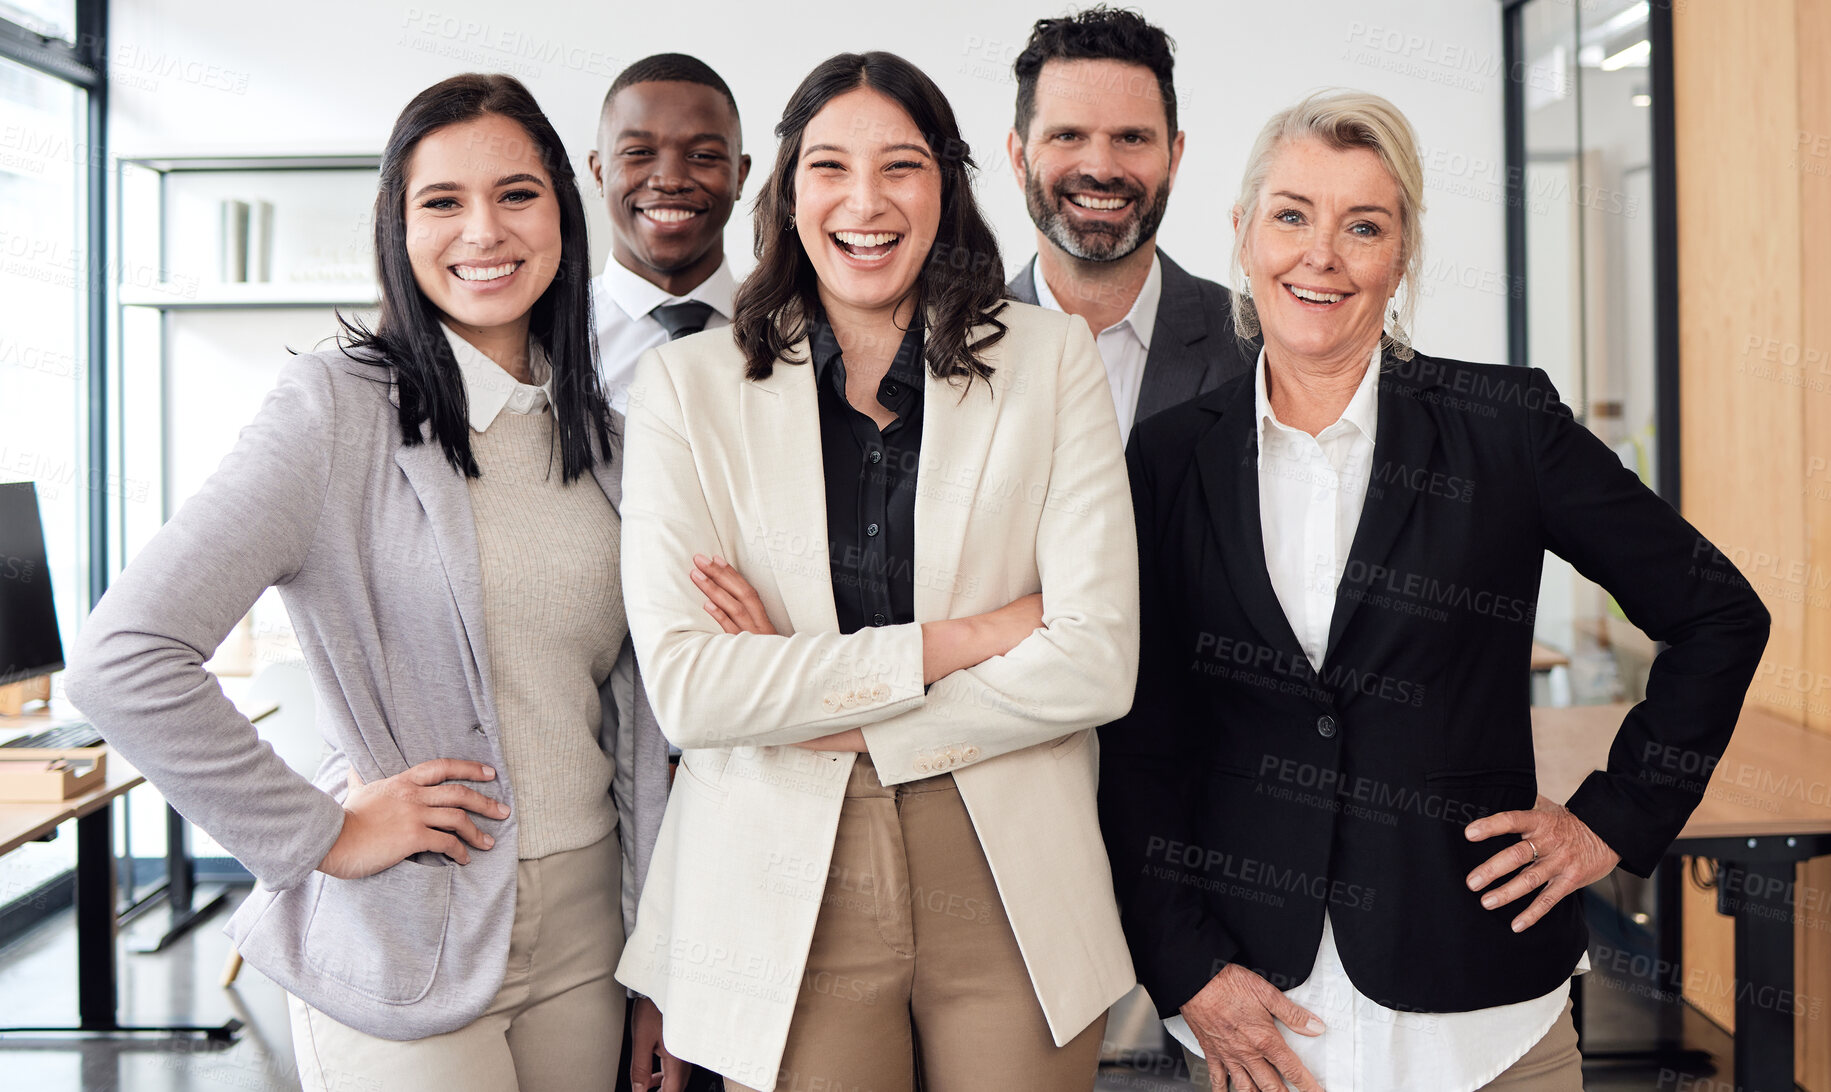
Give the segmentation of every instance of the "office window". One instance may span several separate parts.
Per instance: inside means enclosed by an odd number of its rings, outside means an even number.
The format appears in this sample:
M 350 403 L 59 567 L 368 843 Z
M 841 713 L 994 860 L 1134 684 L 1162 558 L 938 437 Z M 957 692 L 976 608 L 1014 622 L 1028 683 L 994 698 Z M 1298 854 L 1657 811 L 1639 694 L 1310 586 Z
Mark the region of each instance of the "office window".
M 59 625 L 67 646 L 88 608 L 86 362 L 86 147 L 84 142 L 86 94 L 80 87 L 0 58 L 0 298 L 5 300 L 5 322 L 0 324 L 0 481 L 36 481 Z M 0 906 L 24 898 L 73 867 L 73 838 L 30 844 L 0 859 Z
M 87 322 L 84 116 L 87 94 L 76 86 L 0 58 L 0 296 L 6 300 L 7 319 L 0 331 L 0 480 L 37 482 L 60 628 L 67 644 L 87 610 L 87 493 L 92 481 L 86 453 L 85 327 Z
M 1602 0 L 1577 5 L 1560 0 L 1512 0 L 1506 25 L 1513 78 L 1509 114 L 1510 177 L 1515 183 L 1510 242 L 1514 273 L 1525 281 L 1511 312 L 1513 362 L 1545 369 L 1577 417 L 1649 486 L 1676 503 L 1676 331 L 1662 320 L 1657 301 L 1676 292 L 1675 283 L 1661 283 L 1673 260 L 1657 183 L 1670 175 L 1670 148 L 1657 139 L 1660 113 L 1671 114 L 1655 81 L 1664 59 L 1654 46 L 1669 29 L 1670 12 L 1642 0 Z M 1570 656 L 1569 688 L 1555 698 L 1580 703 L 1640 699 L 1655 646 L 1631 624 L 1609 596 L 1558 558 L 1548 558 L 1536 633 L 1542 642 Z

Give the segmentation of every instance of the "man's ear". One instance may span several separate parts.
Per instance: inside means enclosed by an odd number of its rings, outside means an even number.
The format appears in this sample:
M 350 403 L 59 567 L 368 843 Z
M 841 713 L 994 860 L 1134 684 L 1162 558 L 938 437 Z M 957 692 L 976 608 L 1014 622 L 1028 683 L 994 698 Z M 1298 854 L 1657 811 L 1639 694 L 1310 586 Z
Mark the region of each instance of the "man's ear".
M 741 194 L 751 168 L 751 157 L 748 153 L 739 155 L 738 162 L 738 174 L 736 191 L 734 197 Z
M 587 160 L 589 172 L 601 193 L 603 187 L 603 180 L 602 173 L 603 163 L 597 149 L 593 148 L 589 151 Z
M 1023 139 L 1014 127 L 1007 133 L 1007 152 L 1014 177 L 1021 191 L 1026 187 L 1027 175 L 1027 163 Z
M 1175 180 L 1185 148 L 1185 132 L 1180 130 L 1173 135 L 1170 144 L 1170 158 L 1168 180 L 1173 190 Z

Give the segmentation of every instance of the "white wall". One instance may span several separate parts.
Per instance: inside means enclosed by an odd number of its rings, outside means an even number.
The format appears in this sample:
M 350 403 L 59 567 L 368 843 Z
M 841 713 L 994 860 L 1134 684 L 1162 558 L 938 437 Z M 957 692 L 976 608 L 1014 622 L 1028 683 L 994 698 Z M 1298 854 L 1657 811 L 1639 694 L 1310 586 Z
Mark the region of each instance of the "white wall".
M 419 4 L 322 0 L 308 9 L 228 0 L 113 0 L 111 41 L 113 150 L 119 155 L 377 153 L 399 108 L 422 87 L 461 70 L 508 71 L 528 83 L 558 128 L 582 175 L 603 92 L 623 65 L 653 52 L 692 52 L 718 69 L 736 93 L 759 174 L 774 155 L 770 130 L 789 92 L 812 65 L 834 52 L 887 47 L 923 66 L 949 96 L 982 168 L 979 190 L 1013 268 L 1033 251 L 1034 237 L 1001 150 L 1015 95 L 1009 67 L 1036 17 L 1061 13 L 1054 4 L 949 0 L 867 7 L 842 0 L 711 0 L 689 9 L 630 9 L 557 0 L 448 0 Z M 1139 8 L 1179 42 L 1177 78 L 1188 151 L 1159 239 L 1188 269 L 1224 279 L 1230 236 L 1227 217 L 1251 139 L 1269 114 L 1318 86 L 1354 86 L 1387 95 L 1409 114 L 1427 151 L 1426 273 L 1416 339 L 1426 352 L 1499 361 L 1505 349 L 1504 192 L 1499 2 L 1490 0 L 1313 0 L 1304 4 L 1150 0 Z M 751 265 L 748 217 L 734 214 L 727 245 L 741 274 Z M 593 205 L 594 252 L 601 262 L 608 245 L 603 210 Z

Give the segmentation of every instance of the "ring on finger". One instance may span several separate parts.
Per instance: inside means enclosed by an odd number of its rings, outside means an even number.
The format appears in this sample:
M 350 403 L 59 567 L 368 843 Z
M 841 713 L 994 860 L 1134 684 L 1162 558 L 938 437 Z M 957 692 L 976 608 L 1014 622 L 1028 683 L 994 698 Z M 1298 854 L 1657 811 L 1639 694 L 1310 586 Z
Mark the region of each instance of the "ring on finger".
M 1522 838 L 1532 851 L 1532 855 L 1531 859 L 1528 863 L 1536 862 L 1540 857 L 1540 853 L 1535 844 L 1530 837 L 1522 835 Z

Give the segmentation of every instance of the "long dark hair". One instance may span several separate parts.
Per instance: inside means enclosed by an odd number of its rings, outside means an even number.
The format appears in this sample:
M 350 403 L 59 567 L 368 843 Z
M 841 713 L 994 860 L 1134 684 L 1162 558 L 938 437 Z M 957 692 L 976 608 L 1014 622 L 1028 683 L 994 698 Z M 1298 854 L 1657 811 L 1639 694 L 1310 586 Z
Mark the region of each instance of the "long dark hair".
M 899 104 L 925 136 L 941 172 L 942 200 L 937 236 L 914 286 L 919 317 L 924 309 L 932 316 L 925 338 L 926 363 L 938 378 L 989 378 L 993 369 L 978 355 L 1003 337 L 1006 327 L 996 319 L 1007 298 L 999 247 L 972 194 L 971 173 L 975 168 L 948 101 L 933 81 L 914 64 L 890 52 L 836 54 L 816 67 L 794 91 L 774 131 L 779 140 L 777 160 L 754 206 L 756 267 L 735 293 L 733 331 L 746 357 L 748 378 L 767 379 L 777 361 L 788 362 L 787 350 L 809 332 L 809 322 L 819 307 L 815 271 L 789 220 L 795 209 L 795 171 L 807 125 L 832 99 L 861 87 L 874 89 Z M 994 327 L 990 334 L 970 343 L 972 326 L 983 323 Z
M 360 320 L 338 315 L 346 353 L 354 359 L 387 368 L 399 391 L 399 420 L 406 446 L 421 444 L 426 423 L 454 469 L 472 478 L 481 476 L 470 446 L 467 401 L 457 362 L 441 329 L 437 310 L 415 281 L 406 243 L 405 192 L 409 162 L 420 141 L 436 129 L 494 114 L 516 122 L 538 147 L 559 207 L 562 249 L 556 277 L 532 307 L 529 328 L 552 364 L 554 421 L 565 482 L 574 481 L 601 459 L 609 460 L 611 414 L 595 368 L 590 314 L 589 261 L 584 211 L 573 170 L 557 133 L 523 84 L 508 75 L 471 73 L 451 77 L 417 94 L 397 119 L 384 152 L 374 213 L 374 245 L 381 293 L 380 314 L 373 331 Z

